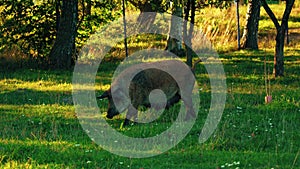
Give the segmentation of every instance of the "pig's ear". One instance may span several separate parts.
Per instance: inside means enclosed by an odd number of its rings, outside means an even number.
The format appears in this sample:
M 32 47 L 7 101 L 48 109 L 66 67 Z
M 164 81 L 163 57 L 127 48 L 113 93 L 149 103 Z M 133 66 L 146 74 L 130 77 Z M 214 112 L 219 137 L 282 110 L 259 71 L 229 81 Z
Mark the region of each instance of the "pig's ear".
M 97 96 L 97 100 L 98 99 L 108 98 L 109 96 L 109 91 L 105 91 L 101 96 Z

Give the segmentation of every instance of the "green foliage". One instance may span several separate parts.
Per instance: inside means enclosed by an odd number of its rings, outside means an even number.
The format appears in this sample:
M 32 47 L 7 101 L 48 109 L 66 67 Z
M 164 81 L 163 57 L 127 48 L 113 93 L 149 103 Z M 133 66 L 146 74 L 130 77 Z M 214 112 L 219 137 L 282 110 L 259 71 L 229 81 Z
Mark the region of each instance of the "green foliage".
M 85 15 L 82 11 L 80 12 L 81 16 L 78 17 L 82 19 L 82 21 L 78 28 L 78 33 L 76 41 L 78 49 L 79 48 L 81 48 L 89 37 L 104 25 L 111 21 L 115 20 L 115 19 L 121 15 L 121 9 L 119 9 L 119 5 L 116 2 L 112 1 L 108 2 L 104 1 L 98 2 L 100 1 L 92 1 L 92 6 L 93 6 L 91 15 Z
M 0 16 L 4 23 L 0 27 L 0 31 L 2 36 L 0 38 L 0 44 L 1 48 L 10 48 L 13 46 L 17 46 L 21 49 L 23 53 L 27 55 L 31 58 L 35 58 L 39 57 L 44 58 L 49 54 L 50 48 L 53 43 L 55 36 L 55 18 L 53 15 L 55 10 L 55 6 L 53 4 L 46 2 L 37 5 L 31 0 L 18 1 L 10 0 L 1 1 L 0 6 L 4 7 L 0 14 Z
M 6 0 L 0 1 L 0 17 L 1 21 L 0 30 L 0 52 L 20 50 L 21 53 L 27 57 L 28 63 L 31 63 L 30 67 L 35 67 L 36 63 L 41 64 L 47 64 L 49 59 L 49 54 L 56 37 L 56 6 L 55 2 L 42 1 L 26 0 L 22 1 Z M 109 3 L 106 2 L 92 1 L 93 11 L 91 15 L 85 15 L 83 11 L 79 11 L 79 16 L 81 20 L 80 25 L 78 25 L 77 46 L 79 49 L 89 37 L 92 34 L 101 26 L 106 23 L 113 20 L 120 15 L 120 10 L 118 8 L 117 4 L 112 1 Z M 80 9 L 85 9 L 82 5 Z M 22 61 L 25 61 L 24 57 Z

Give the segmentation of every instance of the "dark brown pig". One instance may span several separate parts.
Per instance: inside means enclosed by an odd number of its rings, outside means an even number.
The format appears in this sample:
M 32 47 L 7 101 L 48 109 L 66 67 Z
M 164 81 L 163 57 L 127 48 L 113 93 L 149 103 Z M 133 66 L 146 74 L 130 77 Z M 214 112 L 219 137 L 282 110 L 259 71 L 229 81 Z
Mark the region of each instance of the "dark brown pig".
M 128 110 L 124 124 L 127 126 L 132 118 L 135 122 L 137 118 L 137 110 L 139 106 L 150 107 L 157 109 L 168 108 L 178 102 L 182 99 L 187 110 L 186 118 L 195 117 L 195 113 L 193 109 L 192 98 L 192 92 L 195 82 L 194 76 L 190 68 L 182 62 L 177 60 L 165 60 L 167 61 L 162 61 L 136 64 L 130 67 L 121 72 L 114 80 L 109 90 L 105 91 L 102 95 L 97 97 L 99 99 L 108 98 L 109 103 L 108 107 L 107 116 L 110 119 L 122 112 Z M 151 105 L 149 99 L 150 93 L 157 88 L 164 93 L 166 98 L 166 103 L 160 102 L 159 97 L 155 103 Z

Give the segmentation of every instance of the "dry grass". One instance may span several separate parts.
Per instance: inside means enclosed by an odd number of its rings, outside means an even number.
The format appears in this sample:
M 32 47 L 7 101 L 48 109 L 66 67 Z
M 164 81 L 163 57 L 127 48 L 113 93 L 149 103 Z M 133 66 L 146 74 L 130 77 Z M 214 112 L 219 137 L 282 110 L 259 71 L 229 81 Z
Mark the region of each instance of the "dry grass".
M 235 49 L 237 45 L 237 27 L 236 8 L 234 5 L 227 9 L 220 9 L 210 8 L 202 9 L 197 15 L 196 21 L 196 25 L 200 27 L 203 31 L 206 36 L 212 43 L 217 50 L 226 51 L 226 50 Z M 275 42 L 276 31 L 273 23 L 263 8 L 261 6 L 261 18 L 259 24 L 259 35 L 258 39 L 259 43 L 259 48 L 263 49 L 268 48 L 274 48 Z M 300 24 L 299 19 L 300 7 L 299 9 L 300 2 L 296 1 L 290 16 L 289 26 L 290 30 L 290 41 L 289 47 L 299 47 L 300 29 Z M 240 31 L 242 36 L 244 26 L 246 21 L 247 5 L 241 5 L 239 14 L 240 18 Z M 270 9 L 271 8 L 278 19 L 281 19 L 285 7 L 284 2 L 280 4 L 276 4 L 270 5 Z
M 228 49 L 233 48 L 236 44 L 237 34 L 237 30 L 236 11 L 235 6 L 233 6 L 227 9 L 220 9 L 210 8 L 202 9 L 197 16 L 196 21 L 197 21 L 196 25 L 200 27 L 203 31 L 205 35 L 212 43 L 217 49 L 226 47 L 224 48 Z M 240 23 L 244 23 L 245 21 L 245 16 L 243 15 L 242 14 L 245 9 L 244 6 L 241 10 L 240 19 Z M 244 24 L 240 24 L 242 29 L 243 25 Z

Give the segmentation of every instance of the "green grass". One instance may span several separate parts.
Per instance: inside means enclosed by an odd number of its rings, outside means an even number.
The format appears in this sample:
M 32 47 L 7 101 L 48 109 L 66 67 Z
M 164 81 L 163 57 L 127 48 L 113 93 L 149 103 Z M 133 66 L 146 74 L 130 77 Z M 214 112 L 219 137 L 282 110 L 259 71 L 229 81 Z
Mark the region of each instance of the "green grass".
M 72 101 L 72 71 L 51 71 L 28 69 L 7 70 L 5 67 L 0 69 L 0 168 L 114 168 L 130 168 L 134 169 L 147 168 L 241 168 L 258 168 L 265 169 L 276 168 L 281 169 L 300 168 L 300 82 L 299 78 L 300 66 L 300 57 L 299 42 L 295 38 L 285 49 L 285 77 L 275 79 L 271 76 L 271 91 L 273 98 L 273 102 L 269 104 L 264 103 L 265 92 L 264 81 L 264 60 L 267 55 L 268 70 L 272 72 L 274 47 L 274 27 L 263 11 L 260 26 L 260 51 L 227 51 L 235 46 L 235 14 L 224 15 L 224 10 L 216 10 L 206 9 L 198 14 L 199 25 L 205 23 L 211 26 L 210 30 L 218 33 L 208 33 L 215 47 L 222 52 L 220 56 L 225 69 L 228 91 L 226 103 L 222 118 L 216 130 L 206 143 L 199 145 L 198 138 L 209 110 L 211 97 L 209 79 L 204 66 L 201 64 L 196 67 L 196 76 L 200 89 L 200 108 L 196 122 L 189 134 L 180 143 L 170 150 L 158 156 L 142 159 L 127 158 L 111 154 L 93 142 L 82 128 L 76 116 Z M 149 137 L 160 133 L 172 125 L 172 119 L 176 118 L 178 105 L 176 105 L 151 124 L 139 124 L 119 129 L 124 118 L 124 114 L 107 121 L 114 128 L 125 135 L 133 137 Z M 95 90 L 99 94 L 108 88 L 114 71 L 118 65 L 118 62 L 103 61 L 100 70 L 97 75 Z M 148 48 L 149 39 L 154 38 L 156 42 L 151 42 L 151 47 L 163 48 L 165 44 L 165 37 L 148 35 L 147 37 L 140 36 L 129 40 L 130 52 Z M 292 13 L 291 30 L 295 35 L 299 35 L 299 19 L 296 14 L 299 10 L 295 8 Z M 116 49 L 111 51 L 112 57 L 107 60 L 118 61 L 125 55 L 121 45 L 116 45 Z M 99 101 L 100 110 L 104 113 L 107 109 L 106 101 Z M 225 37 L 223 33 L 229 24 L 230 28 Z M 276 12 L 277 17 L 281 15 L 280 8 Z M 246 7 L 242 7 L 241 12 L 245 14 Z M 210 17 L 200 17 L 203 15 L 207 16 L 209 11 Z M 230 13 L 233 9 L 225 10 Z M 271 5 L 275 9 L 279 6 Z M 225 20 L 226 24 L 222 25 Z
M 44 71 L 22 69 L 13 72 L 5 71 L 0 78 L 0 112 L 1 116 L 0 123 L 0 168 L 237 168 L 300 168 L 299 154 L 300 150 L 300 107 L 299 68 L 300 53 L 293 51 L 287 53 L 286 77 L 271 80 L 273 102 L 269 105 L 264 104 L 264 82 L 263 63 L 265 51 L 254 52 L 240 51 L 221 55 L 227 77 L 228 93 L 225 110 L 217 129 L 209 140 L 203 144 L 198 144 L 198 137 L 205 120 L 210 103 L 209 81 L 203 65 L 198 65 L 196 74 L 201 90 L 200 96 L 201 100 L 201 105 L 196 123 L 185 139 L 172 149 L 158 156 L 144 159 L 132 159 L 118 156 L 111 154 L 92 142 L 82 128 L 77 119 L 72 105 L 71 84 L 72 72 Z M 117 117 L 108 122 L 119 131 L 129 136 L 149 137 L 158 134 L 171 125 L 170 117 L 177 114 L 167 112 L 159 119 L 153 123 L 136 125 L 121 129 L 119 127 L 125 115 Z M 113 71 L 118 64 L 102 63 L 101 70 L 96 79 L 98 93 L 107 89 Z M 101 104 L 100 110 L 106 110 L 106 106 Z M 266 53 L 270 58 L 272 53 Z M 268 65 L 271 70 L 271 60 Z M 175 107 L 169 111 L 174 111 Z

